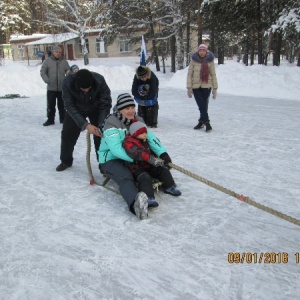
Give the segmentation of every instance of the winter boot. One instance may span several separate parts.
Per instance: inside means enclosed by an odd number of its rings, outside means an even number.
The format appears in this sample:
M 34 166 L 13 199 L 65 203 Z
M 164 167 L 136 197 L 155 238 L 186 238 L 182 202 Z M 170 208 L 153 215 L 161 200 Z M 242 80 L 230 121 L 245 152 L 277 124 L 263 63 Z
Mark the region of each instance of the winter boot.
M 68 164 L 61 163 L 61 164 L 57 166 L 56 171 L 60 172 L 65 170 L 70 167 L 72 166 L 70 165 L 66 165 Z
M 180 196 L 181 194 L 181 193 L 178 189 L 173 186 L 171 187 L 166 189 L 163 191 L 167 194 L 169 194 L 173 196 Z
M 206 132 L 208 132 L 212 130 L 212 128 L 209 122 L 206 122 L 205 124 L 206 128 Z
M 154 197 L 149 197 L 148 200 L 148 207 L 158 207 L 159 205 L 157 201 L 156 201 Z
M 136 196 L 135 201 L 133 206 L 135 214 L 140 220 L 147 219 L 148 215 L 148 199 L 147 195 L 143 192 L 139 192 Z
M 203 121 L 199 120 L 198 124 L 194 127 L 195 130 L 200 129 L 204 127 L 204 125 Z
M 46 126 L 53 125 L 56 123 L 53 121 L 47 120 L 44 124 L 43 122 L 43 126 Z

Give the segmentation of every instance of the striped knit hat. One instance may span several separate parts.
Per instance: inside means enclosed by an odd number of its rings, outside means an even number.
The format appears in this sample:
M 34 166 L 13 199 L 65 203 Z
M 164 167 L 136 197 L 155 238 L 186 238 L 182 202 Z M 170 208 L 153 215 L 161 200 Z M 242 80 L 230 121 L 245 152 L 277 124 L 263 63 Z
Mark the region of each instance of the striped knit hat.
M 139 121 L 132 123 L 130 126 L 129 130 L 130 134 L 132 137 L 136 137 L 141 134 L 143 133 L 147 133 L 147 129 L 145 124 Z
M 135 103 L 133 98 L 132 97 L 129 93 L 123 93 L 118 96 L 117 101 L 116 107 L 119 112 L 121 110 L 128 107 L 133 106 L 135 107 Z

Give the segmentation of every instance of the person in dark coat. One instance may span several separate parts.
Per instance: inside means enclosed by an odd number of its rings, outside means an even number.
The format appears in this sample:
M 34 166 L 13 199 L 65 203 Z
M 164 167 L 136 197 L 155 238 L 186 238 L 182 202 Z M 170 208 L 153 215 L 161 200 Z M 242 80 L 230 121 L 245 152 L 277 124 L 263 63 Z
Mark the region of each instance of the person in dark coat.
M 62 58 L 62 49 L 58 46 L 53 47 L 52 55 L 43 62 L 40 72 L 40 74 L 43 80 L 47 85 L 47 120 L 42 124 L 45 126 L 54 125 L 55 121 L 56 105 L 56 99 L 57 101 L 57 106 L 59 113 L 59 117 L 60 123 L 63 123 L 64 118 L 65 114 L 64 105 L 62 98 L 62 83 L 65 77 L 69 72 L 70 67 L 67 61 Z
M 56 171 L 63 171 L 73 165 L 73 151 L 81 131 L 87 130 L 94 135 L 94 143 L 97 159 L 98 162 L 98 150 L 100 145 L 101 137 L 100 127 L 104 121 L 105 117 L 109 114 L 112 105 L 111 92 L 103 76 L 97 73 L 84 69 L 82 69 L 77 72 L 66 77 L 62 85 L 62 90 L 65 109 L 66 109 L 66 113 L 61 134 L 61 155 L 60 153 L 61 164 L 57 166 Z
M 148 127 L 155 128 L 157 127 L 158 111 L 159 106 L 158 105 L 158 97 L 159 81 L 155 74 L 146 66 L 140 66 L 136 69 L 136 73 L 133 80 L 132 89 L 132 95 L 134 96 L 134 100 L 138 103 L 138 115 L 142 117 Z
M 152 177 L 157 179 L 163 183 L 164 192 L 175 196 L 180 196 L 181 192 L 175 187 L 175 182 L 169 169 L 165 167 L 164 160 L 158 158 L 154 152 L 152 151 L 147 139 L 147 133 L 148 131 L 145 124 L 136 120 L 138 122 L 134 122 L 130 125 L 129 132 L 125 137 L 123 144 L 123 146 L 128 156 L 132 158 L 134 162 L 126 162 L 126 163 L 138 185 L 138 190 L 144 192 L 148 197 L 148 207 L 157 207 L 158 205 L 155 199 L 152 184 Z

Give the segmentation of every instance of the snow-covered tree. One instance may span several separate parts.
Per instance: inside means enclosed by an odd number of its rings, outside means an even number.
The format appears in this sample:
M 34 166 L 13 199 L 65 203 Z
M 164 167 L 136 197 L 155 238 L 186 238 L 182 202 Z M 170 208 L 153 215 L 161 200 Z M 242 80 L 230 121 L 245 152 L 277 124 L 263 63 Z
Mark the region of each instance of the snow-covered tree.
M 14 2 L 7 0 L 0 0 L 0 35 L 2 43 L 8 43 L 11 34 L 26 34 L 30 33 L 30 22 L 27 20 L 30 20 L 30 11 L 29 6 L 27 1 L 23 0 L 18 1 L 17 6 Z
M 84 57 L 84 63 L 86 66 L 89 62 L 88 56 L 88 52 L 85 39 L 86 31 L 87 30 L 95 27 L 94 21 L 94 17 L 99 11 L 102 7 L 100 6 L 106 1 L 96 0 L 89 0 L 85 1 L 75 0 L 56 0 L 54 1 L 48 0 L 44 2 L 46 9 L 46 19 L 48 24 L 62 28 L 68 32 L 77 34 L 80 39 Z M 52 4 L 52 8 L 54 3 L 56 3 L 56 10 L 50 9 L 50 5 Z
M 287 43 L 289 47 L 289 54 L 288 56 L 290 63 L 294 62 L 295 50 L 300 47 L 300 1 L 298 0 L 295 6 L 298 6 L 295 8 L 290 8 L 292 9 L 285 8 L 281 13 L 275 24 L 271 26 L 271 32 L 281 32 Z M 297 65 L 300 66 L 300 50 L 299 52 L 299 56 Z

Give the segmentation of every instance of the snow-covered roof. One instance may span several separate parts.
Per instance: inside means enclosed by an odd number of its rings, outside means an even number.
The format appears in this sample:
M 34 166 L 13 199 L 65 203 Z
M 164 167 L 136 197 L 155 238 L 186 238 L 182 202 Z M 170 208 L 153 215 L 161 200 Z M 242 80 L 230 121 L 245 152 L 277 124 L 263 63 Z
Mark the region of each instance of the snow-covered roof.
M 49 34 L 45 34 L 35 33 L 37 34 L 27 35 L 11 35 L 10 37 L 10 41 L 19 41 L 24 40 L 37 39 L 41 39 L 47 36 L 49 36 Z
M 49 35 L 39 40 L 31 42 L 26 43 L 25 45 L 29 45 L 44 44 L 58 44 L 75 38 L 78 37 L 78 34 L 70 33 L 60 33 L 62 34 L 57 34 Z

